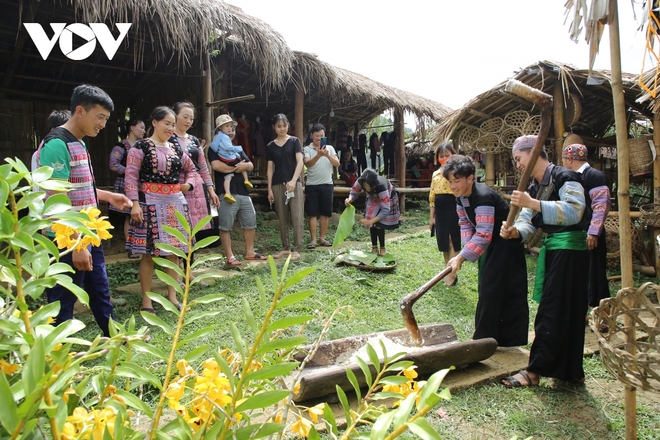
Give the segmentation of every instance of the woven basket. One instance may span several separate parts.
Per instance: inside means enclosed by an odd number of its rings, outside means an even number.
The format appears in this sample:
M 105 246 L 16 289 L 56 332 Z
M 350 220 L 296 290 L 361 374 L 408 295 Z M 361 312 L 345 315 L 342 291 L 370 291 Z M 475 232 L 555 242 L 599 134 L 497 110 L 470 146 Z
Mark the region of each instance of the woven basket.
M 481 135 L 481 133 L 479 129 L 475 127 L 467 126 L 461 133 L 459 137 L 459 145 L 466 155 L 474 152 L 476 144 Z
M 540 127 L 541 117 L 540 115 L 536 115 L 531 117 L 522 125 L 522 131 L 524 135 L 538 135 L 540 131 Z
M 608 268 L 616 268 L 620 266 L 620 258 L 619 221 L 618 217 L 607 217 L 604 224 L 606 231 L 607 261 Z M 643 242 L 642 235 L 639 229 L 638 230 L 631 221 L 630 225 L 630 229 L 632 252 L 633 256 L 634 256 L 640 253 L 643 246 Z
M 508 127 L 521 129 L 524 124 L 529 118 L 530 116 L 528 112 L 523 110 L 518 110 L 507 113 L 504 118 L 504 122 Z
M 504 129 L 500 135 L 500 142 L 503 149 L 508 150 L 512 148 L 514 142 L 518 137 L 522 136 L 522 131 L 517 128 L 511 127 Z
M 476 150 L 482 153 L 487 154 L 497 153 L 497 152 L 501 151 L 501 147 L 500 140 L 499 136 L 493 133 L 484 133 L 479 139 L 476 144 Z
M 625 384 L 642 390 L 660 392 L 660 348 L 658 344 L 660 337 L 660 306 L 652 302 L 646 294 L 648 290 L 654 290 L 660 302 L 660 286 L 650 283 L 646 283 L 636 290 L 632 288 L 626 288 L 619 291 L 615 298 L 608 298 L 601 300 L 600 305 L 592 310 L 592 328 L 598 339 L 602 361 L 607 370 Z M 631 335 L 634 330 L 636 337 L 626 341 L 626 336 Z M 607 325 L 609 331 L 601 331 L 602 323 Z M 635 304 L 630 308 L 626 303 Z M 627 320 L 630 324 L 626 325 Z
M 641 223 L 647 226 L 658 228 L 660 228 L 660 204 L 647 204 L 640 206 L 640 219 Z
M 494 117 L 483 122 L 480 126 L 480 131 L 487 133 L 497 133 L 501 131 L 504 125 L 502 118 L 498 117 Z
M 630 173 L 634 176 L 644 175 L 652 173 L 653 161 L 653 154 L 649 142 L 650 140 L 652 145 L 652 135 L 646 135 L 638 138 L 628 139 Z

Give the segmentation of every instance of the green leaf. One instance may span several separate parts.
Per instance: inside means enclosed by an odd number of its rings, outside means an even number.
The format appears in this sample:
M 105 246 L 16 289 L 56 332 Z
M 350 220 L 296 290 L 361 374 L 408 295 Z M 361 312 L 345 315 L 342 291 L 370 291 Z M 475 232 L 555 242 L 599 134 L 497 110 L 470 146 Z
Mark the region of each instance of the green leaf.
M 148 382 L 156 388 L 158 389 L 162 389 L 162 384 L 159 378 L 144 368 L 134 363 L 124 361 L 120 365 L 115 371 L 115 374 L 121 377 L 127 377 L 142 380 Z
M 381 368 L 380 361 L 376 352 L 372 346 L 371 347 L 371 343 L 366 345 L 366 350 L 370 361 L 373 365 L 375 368 L 377 373 L 380 373 Z
M 65 192 L 71 190 L 71 184 L 67 181 L 60 180 L 56 179 L 49 179 L 51 180 L 44 181 L 39 183 L 39 186 L 42 190 L 57 191 Z
M 208 304 L 219 300 L 224 299 L 224 296 L 219 294 L 210 294 L 199 298 L 195 298 L 193 301 L 198 304 Z
M 45 275 L 46 277 L 51 276 L 62 273 L 74 273 L 74 271 L 71 267 L 71 266 L 65 263 L 53 263 L 46 272 Z
M 152 292 L 147 292 L 147 296 L 154 302 L 158 303 L 170 313 L 177 315 L 179 314 L 179 311 L 173 303 L 167 298 L 159 294 Z
M 31 252 L 37 252 L 34 246 L 34 242 L 31 236 L 26 233 L 21 231 L 15 234 L 10 240 L 11 245 L 16 246 Z
M 2 180 L 0 180 L 0 207 L 4 207 L 6 205 L 8 196 L 10 191 L 9 185 L 8 185 L 6 181 Z
M 212 244 L 219 239 L 219 236 L 210 236 L 212 237 L 207 237 L 197 242 L 193 247 L 193 252 L 195 252 Z
M 212 221 L 213 217 L 212 215 L 208 215 L 200 220 L 193 228 L 192 231 L 192 235 L 194 236 L 206 225 L 210 222 Z
M 217 331 L 217 328 L 214 326 L 204 328 L 200 329 L 180 340 L 177 344 L 177 349 L 181 348 L 184 345 L 192 341 L 197 341 L 204 337 Z
M 208 311 L 196 313 L 191 313 L 186 315 L 185 324 L 185 325 L 189 325 L 191 323 L 203 318 L 212 317 L 217 315 L 222 311 L 218 310 L 210 310 Z
M 26 397 L 36 391 L 39 381 L 44 377 L 45 361 L 45 357 L 44 342 L 41 336 L 36 336 L 34 344 L 27 359 L 22 371 L 22 379 L 25 391 Z
M 45 181 L 51 178 L 53 171 L 51 167 L 46 166 L 42 166 L 33 171 L 32 172 L 32 179 L 35 184 Z
M 419 437 L 424 440 L 440 440 L 442 439 L 426 418 L 421 417 L 407 424 L 408 428 L 411 432 Z
M 351 233 L 353 229 L 355 221 L 355 208 L 352 204 L 347 206 L 343 213 L 341 214 L 335 235 L 333 241 L 332 247 L 334 248 L 341 244 Z
M 405 396 L 403 394 L 394 392 L 378 392 L 371 397 L 372 401 L 373 400 L 396 399 L 399 400 L 404 398 Z
M 387 376 L 382 378 L 381 378 L 379 382 L 380 384 L 395 385 L 400 385 L 406 383 L 410 381 L 406 376 Z
M 286 280 L 281 290 L 285 290 L 295 284 L 299 282 L 305 277 L 313 272 L 317 268 L 313 267 L 308 267 L 301 270 Z
M 351 369 L 349 368 L 350 369 L 346 369 L 346 374 L 349 381 L 355 390 L 356 396 L 357 401 L 361 403 L 362 399 L 360 387 L 357 379 L 355 375 Z
M 302 344 L 307 341 L 307 337 L 295 337 L 293 338 L 285 338 L 277 339 L 268 342 L 262 345 L 256 352 L 256 354 L 261 355 L 270 352 L 274 350 L 283 349 L 290 349 Z
M 242 299 L 242 304 L 243 312 L 247 322 L 248 326 L 252 331 L 253 335 L 257 335 L 259 331 L 259 328 L 255 320 L 254 315 L 247 299 L 244 296 Z
M 0 371 L 0 423 L 4 428 L 7 433 L 11 433 L 14 431 L 19 420 L 17 414 L 16 404 L 13 398 L 13 394 L 10 388 L 10 385 L 4 373 Z
M 139 341 L 134 342 L 130 343 L 134 350 L 138 352 L 148 353 L 161 360 L 167 362 L 169 355 L 163 350 L 151 344 Z
M 443 369 L 435 373 L 429 378 L 424 386 L 421 391 L 420 401 L 420 405 L 426 405 L 425 401 L 426 402 L 430 395 L 436 393 L 442 382 L 444 378 L 451 369 Z
M 55 279 L 48 277 L 50 278 L 41 278 L 33 279 L 24 284 L 23 291 L 24 295 L 29 296 L 34 299 L 38 298 L 44 291 L 46 288 L 50 288 L 54 287 L 56 283 Z
M 353 422 L 351 414 L 351 409 L 346 395 L 342 388 L 338 385 L 336 385 L 337 396 L 341 404 L 344 411 L 345 419 L 348 426 L 350 426 Z
M 158 266 L 173 270 L 174 271 L 183 279 L 184 273 L 180 266 L 174 262 L 166 258 L 158 257 L 154 257 L 153 260 Z
M 276 308 L 281 308 L 286 306 L 306 299 L 315 293 L 316 291 L 312 289 L 306 290 L 296 292 L 288 295 L 282 298 L 277 304 Z
M 160 318 L 153 314 L 143 311 L 140 312 L 140 313 L 144 320 L 151 325 L 157 326 L 163 330 L 167 334 L 174 337 L 174 331 L 170 325 L 166 323 Z
M 286 376 L 292 372 L 299 364 L 298 362 L 288 362 L 271 365 L 258 370 L 252 371 L 245 377 L 245 382 L 248 383 L 250 381 L 269 380 L 277 377 Z
M 410 414 L 414 407 L 417 395 L 417 393 L 412 393 L 407 396 L 400 404 L 398 408 L 396 409 L 395 414 L 393 421 L 394 426 L 400 426 L 404 424 L 409 418 Z
M 164 251 L 175 255 L 183 259 L 186 259 L 187 257 L 186 253 L 185 253 L 177 247 L 168 244 L 162 243 L 157 243 L 156 246 L 159 249 Z
M 57 280 L 57 284 L 58 284 L 72 292 L 76 296 L 80 302 L 86 306 L 89 306 L 89 297 L 87 293 L 77 285 L 73 283 L 71 278 L 65 275 L 57 274 L 52 276 Z
M 222 257 L 216 254 L 213 254 L 209 255 L 203 256 L 199 258 L 195 258 L 195 260 L 191 267 L 193 269 L 209 261 L 215 261 L 221 259 Z
M 370 368 L 363 359 L 358 356 L 357 356 L 355 360 L 361 369 L 365 378 L 368 387 L 372 386 L 373 381 Z
M 47 250 L 49 254 L 59 258 L 59 252 L 56 246 L 53 241 L 44 236 L 40 234 L 34 234 L 33 237 L 34 241 L 39 243 L 43 248 Z M 73 273 L 73 270 L 69 267 L 69 271 Z M 38 246 L 35 247 L 40 250 Z M 46 273 L 49 274 L 48 270 Z
M 153 412 L 151 408 L 136 396 L 132 394 L 121 389 L 117 389 L 116 394 L 123 398 L 127 404 L 136 409 L 143 412 L 147 417 L 152 418 L 153 416 Z
M 240 440 L 257 439 L 262 438 L 283 432 L 286 426 L 282 424 L 268 423 L 263 424 L 257 424 L 249 425 L 245 427 L 237 429 L 235 435 L 236 440 Z M 257 433 L 253 431 L 258 430 Z
M 373 425 L 370 436 L 371 440 L 380 440 L 386 437 L 386 435 L 391 425 L 395 415 L 395 411 L 389 411 L 379 416 Z
M 170 226 L 164 225 L 163 226 L 163 230 L 168 234 L 173 236 L 178 239 L 181 244 L 186 245 L 188 244 L 188 238 L 184 236 L 182 232 L 178 229 Z
M 270 324 L 266 330 L 267 332 L 271 332 L 280 329 L 288 328 L 294 326 L 306 323 L 315 317 L 312 315 L 303 315 L 299 316 L 295 316 L 283 318 L 275 321 Z
M 22 210 L 28 208 L 37 200 L 43 199 L 42 198 L 43 194 L 39 193 L 28 193 L 22 197 L 17 201 L 16 206 L 18 210 Z
M 213 282 L 217 279 L 224 278 L 223 274 L 218 273 L 206 272 L 208 273 L 203 273 L 195 276 L 195 278 L 191 281 L 190 286 L 200 283 L 205 280 L 213 280 Z
M 330 425 L 332 433 L 336 436 L 338 435 L 338 430 L 334 414 L 331 407 L 326 403 L 325 402 L 324 409 L 324 418 Z
M 265 408 L 278 402 L 289 396 L 289 390 L 274 390 L 272 391 L 268 391 L 256 394 L 250 397 L 242 403 L 236 408 L 236 412 L 243 412 L 261 408 Z
M 414 365 L 414 361 L 402 361 L 398 362 L 392 363 L 388 365 L 385 371 L 401 371 Z
M 177 210 L 175 213 L 180 225 L 184 228 L 188 235 L 190 235 L 191 231 L 190 225 L 187 218 L 186 217 L 183 213 Z
M 198 347 L 187 353 L 183 358 L 184 359 L 190 363 L 194 363 L 197 360 L 207 352 L 210 346 L 210 345 L 206 344 Z
M 237 349 L 240 354 L 244 354 L 245 352 L 245 346 L 242 338 L 240 332 L 233 321 L 230 324 L 230 329 Z
M 365 265 L 369 265 L 376 260 L 378 257 L 377 253 L 359 251 L 357 250 L 351 250 L 348 257 L 349 260 L 358 261 Z
M 50 265 L 49 256 L 44 252 L 38 252 L 31 263 L 31 266 L 35 277 L 39 277 L 43 276 L 48 269 Z
M 312 425 L 310 429 L 309 435 L 308 438 L 310 440 L 319 440 L 321 439 L 319 434 L 315 427 Z
M 155 271 L 157 277 L 162 281 L 169 286 L 173 287 L 176 292 L 183 295 L 183 291 L 177 280 L 172 277 L 172 276 L 161 270 L 157 269 Z

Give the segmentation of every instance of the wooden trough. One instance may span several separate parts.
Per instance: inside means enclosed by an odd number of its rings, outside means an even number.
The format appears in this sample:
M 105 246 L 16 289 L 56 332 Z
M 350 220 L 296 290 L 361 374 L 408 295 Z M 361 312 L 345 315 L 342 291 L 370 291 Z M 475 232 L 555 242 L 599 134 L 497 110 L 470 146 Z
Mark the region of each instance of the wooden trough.
M 351 362 L 351 358 L 356 352 L 364 347 L 371 338 L 385 337 L 397 344 L 410 348 L 407 354 L 400 360 L 409 360 L 413 361 L 420 376 L 429 375 L 441 369 L 451 367 L 460 367 L 489 358 L 497 349 L 497 341 L 492 338 L 459 342 L 452 324 L 436 324 L 419 327 L 425 344 L 420 347 L 416 347 L 407 329 L 402 329 L 356 336 L 321 343 L 313 358 L 309 360 L 302 372 L 299 391 L 294 397 L 294 401 L 298 402 L 329 395 L 336 393 L 336 386 L 341 387 L 345 392 L 353 389 L 346 375 L 348 368 L 354 373 L 361 387 L 367 386 L 362 370 L 356 362 Z M 296 360 L 303 361 L 312 347 L 304 347 L 296 356 Z M 371 368 L 373 375 L 376 369 L 367 361 L 368 357 L 364 355 L 362 357 Z M 387 353 L 392 356 L 397 353 Z

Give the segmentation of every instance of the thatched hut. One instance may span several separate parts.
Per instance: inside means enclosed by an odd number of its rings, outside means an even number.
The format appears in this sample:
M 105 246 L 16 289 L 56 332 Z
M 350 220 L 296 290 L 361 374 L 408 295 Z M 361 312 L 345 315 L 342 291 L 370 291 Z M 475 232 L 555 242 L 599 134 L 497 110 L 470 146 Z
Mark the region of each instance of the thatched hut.
M 214 117 L 222 111 L 231 110 L 237 118 L 243 115 L 254 121 L 258 116 L 263 122 L 276 113 L 286 113 L 296 124 L 296 133 L 302 136 L 308 124 L 319 121 L 327 124 L 343 120 L 348 126 L 356 129 L 387 109 L 394 109 L 403 131 L 403 112 L 409 111 L 421 119 L 429 118 L 438 121 L 451 110 L 438 103 L 386 86 L 354 73 L 324 63 L 313 55 L 291 51 L 280 34 L 265 23 L 220 0 L 181 0 L 175 3 L 158 0 L 111 0 L 100 2 L 89 0 L 0 0 L 3 11 L 1 22 L 6 44 L 0 48 L 1 60 L 6 69 L 0 88 L 0 150 L 6 156 L 15 156 L 27 161 L 45 131 L 45 119 L 52 109 L 67 108 L 71 91 L 79 83 L 91 83 L 103 88 L 114 98 L 116 109 L 108 126 L 97 138 L 89 140 L 98 182 L 102 186 L 111 184 L 113 177 L 107 169 L 107 157 L 127 113 L 145 115 L 156 105 L 171 104 L 179 100 L 188 100 L 198 105 L 198 121 L 191 131 L 201 137 L 210 138 Z M 116 23 L 132 23 L 128 33 L 111 61 L 99 44 L 85 60 L 71 60 L 56 47 L 43 59 L 22 23 L 39 23 L 51 39 L 50 23 L 105 23 L 117 39 Z

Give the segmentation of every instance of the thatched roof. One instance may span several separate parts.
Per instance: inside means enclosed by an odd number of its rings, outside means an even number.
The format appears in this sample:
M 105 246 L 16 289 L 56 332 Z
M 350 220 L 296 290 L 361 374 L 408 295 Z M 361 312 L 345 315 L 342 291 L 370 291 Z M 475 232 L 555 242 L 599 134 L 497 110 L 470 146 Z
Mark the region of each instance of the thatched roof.
M 591 72 L 587 69 L 578 69 L 571 65 L 550 61 L 541 61 L 518 71 L 513 77 L 523 83 L 552 95 L 555 82 L 560 82 L 567 103 L 576 98 L 581 109 L 581 117 L 571 125 L 570 121 L 566 121 L 566 131 L 573 132 L 587 139 L 597 140 L 602 139 L 614 123 L 610 72 L 605 70 Z M 509 114 L 517 110 L 529 112 L 530 116 L 540 113 L 538 109 L 528 102 L 504 90 L 506 80 L 491 89 L 475 97 L 461 108 L 448 115 L 438 126 L 432 137 L 434 146 L 449 139 L 459 140 L 463 131 L 469 128 L 472 131 L 479 128 L 483 123 L 494 118 L 504 118 Z M 652 118 L 649 109 L 634 100 L 641 92 L 637 82 L 637 75 L 623 74 L 623 83 L 626 107 L 630 113 Z M 552 129 L 549 136 L 553 137 Z

